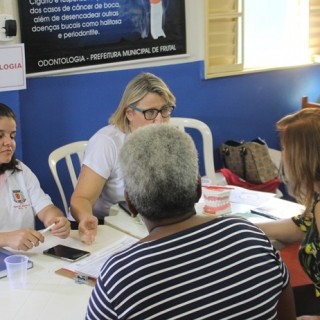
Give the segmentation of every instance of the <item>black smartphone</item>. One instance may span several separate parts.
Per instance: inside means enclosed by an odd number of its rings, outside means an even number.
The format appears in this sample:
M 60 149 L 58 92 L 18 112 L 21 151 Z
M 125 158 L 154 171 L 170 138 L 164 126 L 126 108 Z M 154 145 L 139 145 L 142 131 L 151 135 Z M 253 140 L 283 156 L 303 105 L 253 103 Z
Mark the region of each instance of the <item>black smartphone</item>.
M 121 201 L 119 202 L 118 203 L 119 207 L 122 209 L 131 216 L 132 216 L 132 214 L 130 210 L 126 201 Z
M 73 262 L 81 259 L 90 255 L 90 252 L 63 245 L 57 245 L 55 246 L 43 251 L 44 254 L 47 255 L 65 260 Z

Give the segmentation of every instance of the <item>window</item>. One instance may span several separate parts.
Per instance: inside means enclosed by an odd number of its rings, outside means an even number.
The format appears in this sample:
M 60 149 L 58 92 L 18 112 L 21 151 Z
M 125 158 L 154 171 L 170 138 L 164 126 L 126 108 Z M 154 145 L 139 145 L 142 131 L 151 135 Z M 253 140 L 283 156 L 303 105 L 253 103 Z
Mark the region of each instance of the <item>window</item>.
M 206 0 L 205 5 L 206 22 L 205 61 L 206 75 L 223 72 L 231 72 L 238 71 L 243 69 L 243 64 L 242 60 L 243 54 L 242 49 L 243 47 L 241 42 L 243 26 L 243 14 L 242 16 L 243 9 L 238 0 L 226 0 L 222 1 L 218 0 Z
M 320 4 L 319 0 L 310 0 L 310 4 L 309 31 L 309 53 L 312 60 L 312 61 L 320 63 Z
M 206 23 L 205 30 L 205 77 L 209 78 L 275 68 L 307 64 L 320 61 L 320 4 L 318 0 L 205 0 L 205 19 Z

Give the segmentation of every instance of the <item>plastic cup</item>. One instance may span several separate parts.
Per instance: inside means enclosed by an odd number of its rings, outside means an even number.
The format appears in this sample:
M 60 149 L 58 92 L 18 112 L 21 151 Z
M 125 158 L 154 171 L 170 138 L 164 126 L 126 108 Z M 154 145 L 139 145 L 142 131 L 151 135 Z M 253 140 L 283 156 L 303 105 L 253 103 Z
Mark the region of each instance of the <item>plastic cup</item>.
M 8 278 L 9 279 L 10 287 L 13 289 L 18 289 L 25 288 L 26 284 L 27 273 L 28 263 L 28 257 L 24 255 L 13 255 L 6 257 L 4 260 L 6 265 Z
M 204 198 L 204 202 L 205 204 L 203 209 L 206 214 L 214 215 L 218 216 L 219 215 L 231 213 L 230 193 L 229 189 L 217 186 L 204 186 L 202 189 Z
M 212 183 L 211 179 L 210 179 L 206 177 L 201 177 L 201 181 L 202 187 L 207 186 L 213 185 L 212 184 Z

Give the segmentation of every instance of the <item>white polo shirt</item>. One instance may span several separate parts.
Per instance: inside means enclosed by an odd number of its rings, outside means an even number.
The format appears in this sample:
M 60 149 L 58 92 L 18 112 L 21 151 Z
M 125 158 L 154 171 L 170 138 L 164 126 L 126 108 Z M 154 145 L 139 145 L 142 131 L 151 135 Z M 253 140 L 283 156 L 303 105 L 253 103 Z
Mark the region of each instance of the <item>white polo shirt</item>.
M 51 198 L 43 191 L 37 178 L 33 172 L 26 165 L 19 161 L 18 167 L 23 171 L 15 171 L 13 174 L 11 170 L 7 170 L 4 174 L 0 175 L 0 232 L 11 231 L 27 227 L 34 228 L 35 226 L 35 216 L 44 208 L 52 203 Z

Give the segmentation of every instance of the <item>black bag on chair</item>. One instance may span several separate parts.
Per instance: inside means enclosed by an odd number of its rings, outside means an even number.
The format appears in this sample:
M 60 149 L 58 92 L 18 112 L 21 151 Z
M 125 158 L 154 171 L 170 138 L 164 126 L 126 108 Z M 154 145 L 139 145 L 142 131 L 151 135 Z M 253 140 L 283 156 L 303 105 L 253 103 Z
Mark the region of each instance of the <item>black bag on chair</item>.
M 229 140 L 220 145 L 220 153 L 223 164 L 223 166 L 235 173 L 243 179 L 254 184 L 260 184 L 272 180 L 278 176 L 278 169 L 271 159 L 266 142 L 260 138 L 258 138 L 249 142 Z

